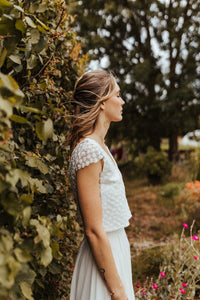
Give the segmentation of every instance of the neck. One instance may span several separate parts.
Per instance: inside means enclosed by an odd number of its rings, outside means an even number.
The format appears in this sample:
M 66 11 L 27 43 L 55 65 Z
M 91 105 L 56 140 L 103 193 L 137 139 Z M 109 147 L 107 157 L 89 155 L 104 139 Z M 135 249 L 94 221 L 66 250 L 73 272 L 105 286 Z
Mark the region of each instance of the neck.
M 100 117 L 97 121 L 94 132 L 90 135 L 89 134 L 88 137 L 90 136 L 92 139 L 92 137 L 96 139 L 99 143 L 103 145 L 105 140 L 105 137 L 109 128 L 110 124 L 110 122 L 101 117 L 101 114 Z

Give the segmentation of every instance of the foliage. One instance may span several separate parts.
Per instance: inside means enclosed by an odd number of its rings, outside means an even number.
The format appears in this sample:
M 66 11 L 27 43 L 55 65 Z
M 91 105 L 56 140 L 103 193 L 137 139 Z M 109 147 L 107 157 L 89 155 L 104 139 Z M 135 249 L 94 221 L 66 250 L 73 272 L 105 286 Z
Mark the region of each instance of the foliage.
M 182 191 L 177 200 L 176 210 L 179 214 L 182 219 L 184 218 L 188 223 L 191 223 L 194 218 L 197 222 L 195 230 L 200 229 L 200 227 L 197 227 L 199 223 L 200 219 L 200 181 L 192 181 L 187 183 L 186 183 L 185 187 Z
M 165 198 L 173 198 L 179 194 L 180 190 L 179 185 L 178 187 L 177 183 L 170 182 L 165 185 L 161 187 L 160 192 L 161 196 Z
M 69 156 L 69 149 L 66 145 L 66 137 L 69 129 L 70 113 L 70 101 L 73 87 L 76 79 L 83 71 L 87 56 L 80 55 L 81 45 L 77 42 L 77 38 L 70 26 L 74 20 L 72 16 L 68 14 L 64 2 L 58 0 L 36 1 L 4 0 L 0 4 L 1 17 L 0 22 L 0 66 L 2 72 L 0 76 L 0 299 L 68 299 L 70 282 L 74 260 L 74 253 L 79 242 L 78 225 L 75 220 L 75 205 L 71 196 L 68 179 L 66 176 Z
M 140 282 L 145 282 L 148 278 L 152 277 L 156 279 L 159 272 L 160 266 L 163 261 L 164 257 L 163 256 L 163 249 L 160 247 L 155 247 L 149 249 L 149 248 L 141 250 L 138 253 L 134 254 L 134 258 L 132 262 L 133 278 L 133 283 Z
M 170 174 L 172 168 L 172 164 L 170 163 L 168 159 L 163 152 L 156 151 L 153 147 L 148 147 L 147 153 L 141 156 L 136 158 L 135 161 L 137 167 L 140 171 L 145 173 L 149 180 L 151 184 L 157 184 L 161 182 L 164 178 L 165 176 Z
M 200 287 L 200 271 L 199 266 L 200 252 L 199 237 L 192 234 L 193 224 L 189 230 L 187 224 L 183 223 L 184 228 L 180 239 L 180 243 L 177 241 L 166 248 L 164 252 L 164 260 L 160 268 L 160 273 L 158 279 L 154 281 L 149 281 L 145 288 L 138 286 L 138 290 L 136 293 L 136 300 L 145 299 L 149 300 L 158 299 L 162 300 L 171 299 L 186 299 L 191 300 L 196 298 L 194 297 L 199 297 Z M 185 233 L 185 230 L 190 232 Z
M 178 198 L 180 193 L 181 193 L 184 186 L 184 184 L 182 183 L 167 182 L 166 184 L 160 186 L 159 188 L 159 192 L 157 200 L 160 204 L 165 205 L 163 206 L 167 208 L 172 211 L 171 212 L 175 213 L 176 210 L 175 209 L 177 202 L 177 198 Z
M 170 158 L 172 159 L 177 151 L 177 134 L 182 134 L 196 128 L 200 111 L 199 100 L 199 43 L 199 0 L 188 0 L 184 1 L 174 0 L 167 1 L 153 0 L 136 1 L 129 0 L 117 2 L 112 0 L 101 0 L 97 2 L 88 0 L 80 1 L 70 0 L 72 13 L 77 14 L 77 23 L 75 28 L 84 42 L 84 50 L 89 52 L 92 59 L 99 63 L 104 68 L 110 68 L 118 76 L 123 96 L 127 103 L 124 109 L 124 122 L 112 127 L 111 135 L 117 139 L 126 138 L 140 150 L 145 151 L 149 144 L 158 150 L 160 146 L 160 138 L 166 136 L 170 139 Z
M 200 153 L 198 148 L 194 150 L 190 158 L 190 162 L 192 167 L 191 174 L 192 172 L 192 179 L 195 180 L 200 180 Z

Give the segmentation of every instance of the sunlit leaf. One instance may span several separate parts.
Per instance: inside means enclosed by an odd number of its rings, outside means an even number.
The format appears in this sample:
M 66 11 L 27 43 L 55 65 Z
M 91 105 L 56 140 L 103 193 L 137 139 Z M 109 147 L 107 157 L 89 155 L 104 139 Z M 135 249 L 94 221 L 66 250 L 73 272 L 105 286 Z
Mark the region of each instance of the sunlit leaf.
M 24 33 L 26 32 L 26 28 L 22 20 L 18 19 L 17 18 L 15 25 L 16 29 L 20 30 L 23 34 Z
M 48 248 L 50 243 L 50 233 L 48 229 L 44 226 L 40 224 L 37 224 L 36 227 L 38 234 L 39 235 L 35 237 L 34 241 L 37 243 L 41 241 L 42 241 L 45 248 Z
M 13 240 L 11 236 L 9 235 L 1 235 L 0 242 L 1 240 L 1 243 L 3 246 L 6 252 L 8 252 L 12 250 L 13 248 Z
M 36 191 L 40 192 L 41 193 L 46 193 L 46 189 L 42 184 L 42 183 L 39 179 L 35 178 L 29 178 L 29 183 L 31 184 L 32 188 L 35 187 Z
M 41 256 L 41 264 L 45 266 L 46 267 L 50 264 L 53 258 L 52 254 L 52 250 L 51 247 L 49 247 L 45 249 L 43 251 L 42 249 Z
M 39 53 L 45 49 L 47 48 L 48 44 L 48 39 L 45 37 L 41 37 L 38 43 L 39 44 L 34 45 L 34 49 Z
M 27 64 L 27 69 L 33 69 L 37 64 L 37 57 L 33 54 L 32 53 L 29 59 L 28 57 Z
M 34 300 L 34 298 L 32 296 L 32 290 L 30 285 L 26 282 L 20 282 L 19 284 L 22 292 L 23 294 L 26 298 L 26 299 L 30 300 Z
M 33 201 L 33 194 L 29 194 L 31 193 L 27 194 L 22 194 L 19 199 L 20 201 L 26 204 L 31 204 Z
M 4 111 L 6 113 L 7 117 L 10 117 L 12 115 L 13 111 L 13 107 L 11 103 L 9 101 L 5 100 L 0 96 L 0 110 Z
M 35 113 L 39 114 L 43 114 L 43 112 L 42 111 L 38 109 L 33 107 L 25 106 L 21 105 L 20 108 L 23 110 Z
M 46 11 L 48 7 L 47 4 L 48 3 L 40 3 L 36 11 L 38 12 L 36 13 L 42 13 Z
M 23 117 L 13 114 L 10 118 L 12 121 L 17 122 L 15 123 L 26 124 L 27 123 L 27 119 L 26 119 Z
M 53 135 L 53 123 L 51 119 L 48 119 L 48 120 L 40 122 L 37 122 L 36 125 L 36 132 L 38 136 L 41 140 L 46 141 L 47 139 L 52 137 Z
M 0 73 L 0 87 L 4 86 L 6 88 L 17 96 L 22 98 L 23 96 L 24 98 L 24 95 L 22 91 L 20 90 L 18 85 L 16 81 L 9 75 L 5 75 L 2 73 Z
M 17 183 L 20 180 L 23 187 L 25 187 L 27 184 L 28 180 L 30 176 L 29 176 L 28 172 L 20 170 L 22 169 L 13 169 L 8 173 L 6 175 L 6 181 L 12 185 L 14 187 Z
M 48 172 L 48 166 L 44 164 L 41 160 L 32 156 L 26 156 L 27 162 L 26 160 L 26 165 L 30 166 L 31 167 L 38 168 L 43 174 L 47 174 Z
M 0 10 L 4 11 L 5 10 L 12 7 L 13 5 L 6 0 L 1 0 L 0 3 Z
M 26 22 L 30 27 L 35 28 L 36 28 L 36 25 L 35 24 L 30 17 L 26 16 L 25 19 Z
M 21 249 L 19 248 L 15 248 L 14 251 L 14 253 L 18 261 L 22 263 L 28 262 L 32 260 L 32 256 Z
M 10 59 L 14 62 L 18 64 L 21 64 L 21 60 L 19 56 L 15 55 L 10 55 L 9 58 Z
M 30 30 L 30 36 L 31 34 L 30 39 L 31 40 L 29 40 L 31 44 L 37 44 L 38 43 L 40 38 L 40 34 L 38 30 L 38 29 L 35 28 Z
M 14 5 L 14 8 L 18 10 L 23 13 L 24 12 L 23 8 L 17 5 Z
M 32 45 L 30 41 L 28 41 L 27 45 L 26 43 L 25 53 L 25 57 L 26 59 L 30 58 L 32 49 Z
M 28 225 L 29 220 L 31 216 L 32 211 L 30 206 L 29 206 L 25 208 L 22 213 L 23 215 L 22 225 L 25 227 Z
M 29 283 L 27 284 L 32 285 L 35 279 L 36 275 L 36 273 L 30 268 L 28 264 L 23 264 L 23 267 L 17 275 L 16 280 L 17 283 L 24 282 Z

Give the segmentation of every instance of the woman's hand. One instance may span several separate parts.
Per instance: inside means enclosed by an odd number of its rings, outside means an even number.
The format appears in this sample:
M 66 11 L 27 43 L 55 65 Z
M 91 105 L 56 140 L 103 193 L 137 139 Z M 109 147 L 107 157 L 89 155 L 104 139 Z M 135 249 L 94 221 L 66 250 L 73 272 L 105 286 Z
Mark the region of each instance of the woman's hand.
M 120 287 L 120 289 L 114 293 L 111 297 L 112 300 L 128 300 L 128 298 L 125 291 L 124 287 L 122 287 L 124 286 Z

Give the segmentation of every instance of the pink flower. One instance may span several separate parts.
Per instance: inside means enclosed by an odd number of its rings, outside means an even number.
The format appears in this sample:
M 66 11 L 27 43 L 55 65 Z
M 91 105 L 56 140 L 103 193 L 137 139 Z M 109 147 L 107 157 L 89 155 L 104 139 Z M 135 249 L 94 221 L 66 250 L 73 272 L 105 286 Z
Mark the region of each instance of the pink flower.
M 137 288 L 140 288 L 140 285 L 136 285 Z
M 153 284 L 154 289 L 157 290 L 158 288 L 159 287 L 155 284 Z
M 146 294 L 143 290 L 142 293 L 143 295 L 147 295 Z
M 164 272 L 160 272 L 160 273 L 162 277 L 166 277 L 165 273 Z
M 198 236 L 194 235 L 191 237 L 191 238 L 197 241 L 199 240 Z
M 181 293 L 184 294 L 185 294 L 185 290 L 184 289 L 180 289 Z
M 184 251 L 185 250 L 183 247 L 180 249 Z
M 187 287 L 187 284 L 183 283 L 182 284 L 183 287 Z
M 185 223 L 181 224 L 186 228 L 189 228 L 187 224 Z
M 175 297 L 173 296 L 170 297 L 173 299 L 175 299 Z
M 197 260 L 199 258 L 196 256 L 194 256 L 194 259 Z

